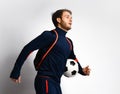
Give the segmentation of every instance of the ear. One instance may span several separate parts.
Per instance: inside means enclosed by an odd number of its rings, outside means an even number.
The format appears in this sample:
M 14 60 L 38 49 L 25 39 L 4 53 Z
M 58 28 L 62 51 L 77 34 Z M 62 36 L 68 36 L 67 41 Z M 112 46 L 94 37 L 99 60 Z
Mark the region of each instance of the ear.
M 56 19 L 59 24 L 61 22 L 61 18 L 58 18 Z

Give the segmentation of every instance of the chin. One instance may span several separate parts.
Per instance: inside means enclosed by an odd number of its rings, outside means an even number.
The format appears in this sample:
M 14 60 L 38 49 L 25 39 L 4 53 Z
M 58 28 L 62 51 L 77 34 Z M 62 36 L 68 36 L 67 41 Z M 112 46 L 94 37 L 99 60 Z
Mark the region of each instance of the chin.
M 71 28 L 72 27 L 68 27 L 67 30 L 70 30 Z
M 69 26 L 63 28 L 65 29 L 63 30 L 67 31 L 71 29 L 71 27 Z

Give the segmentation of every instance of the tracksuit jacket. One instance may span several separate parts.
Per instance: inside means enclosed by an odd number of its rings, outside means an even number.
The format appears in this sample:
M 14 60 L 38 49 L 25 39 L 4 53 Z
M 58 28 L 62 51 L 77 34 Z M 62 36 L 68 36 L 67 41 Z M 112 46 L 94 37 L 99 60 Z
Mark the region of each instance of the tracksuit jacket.
M 71 40 L 69 38 L 70 43 L 68 41 L 66 37 L 66 34 L 67 32 L 57 27 L 55 30 L 57 31 L 58 35 L 58 40 L 54 47 L 53 48 L 47 56 L 40 66 L 39 70 L 37 72 L 38 75 L 44 76 L 48 76 L 50 77 L 55 81 L 59 83 L 60 83 L 60 79 L 65 70 L 66 63 L 67 59 L 76 59 L 76 57 L 73 50 L 73 44 Z M 42 49 L 43 53 L 46 52 L 47 48 L 53 43 L 56 37 L 54 33 L 49 31 L 44 31 L 44 32 L 30 42 L 26 45 L 24 47 L 21 52 L 16 61 L 13 69 L 10 75 L 11 78 L 13 78 L 17 79 L 20 75 L 21 68 L 25 61 L 29 55 L 29 54 L 35 50 Z M 79 73 L 83 75 L 85 75 L 82 70 L 82 68 L 79 62 L 78 61 L 79 69 Z M 71 48 L 72 45 L 72 50 Z M 71 45 L 69 44 L 71 43 Z

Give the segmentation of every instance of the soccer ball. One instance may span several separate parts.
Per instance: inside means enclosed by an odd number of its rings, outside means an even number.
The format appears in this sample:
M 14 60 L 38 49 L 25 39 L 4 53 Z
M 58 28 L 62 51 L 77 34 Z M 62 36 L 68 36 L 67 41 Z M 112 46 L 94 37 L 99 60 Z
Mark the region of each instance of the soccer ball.
M 79 67 L 78 69 L 78 64 L 75 60 L 71 59 L 67 59 L 66 65 L 65 69 L 64 76 L 69 77 L 73 77 L 78 73 Z

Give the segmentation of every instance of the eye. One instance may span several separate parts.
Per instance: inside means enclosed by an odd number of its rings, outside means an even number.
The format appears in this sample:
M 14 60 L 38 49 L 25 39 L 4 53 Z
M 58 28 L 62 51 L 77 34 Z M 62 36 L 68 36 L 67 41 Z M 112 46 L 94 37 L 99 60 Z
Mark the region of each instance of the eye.
M 67 19 L 71 18 L 69 17 L 71 16 L 66 16 Z
M 69 18 L 69 16 L 66 16 L 66 18 Z

